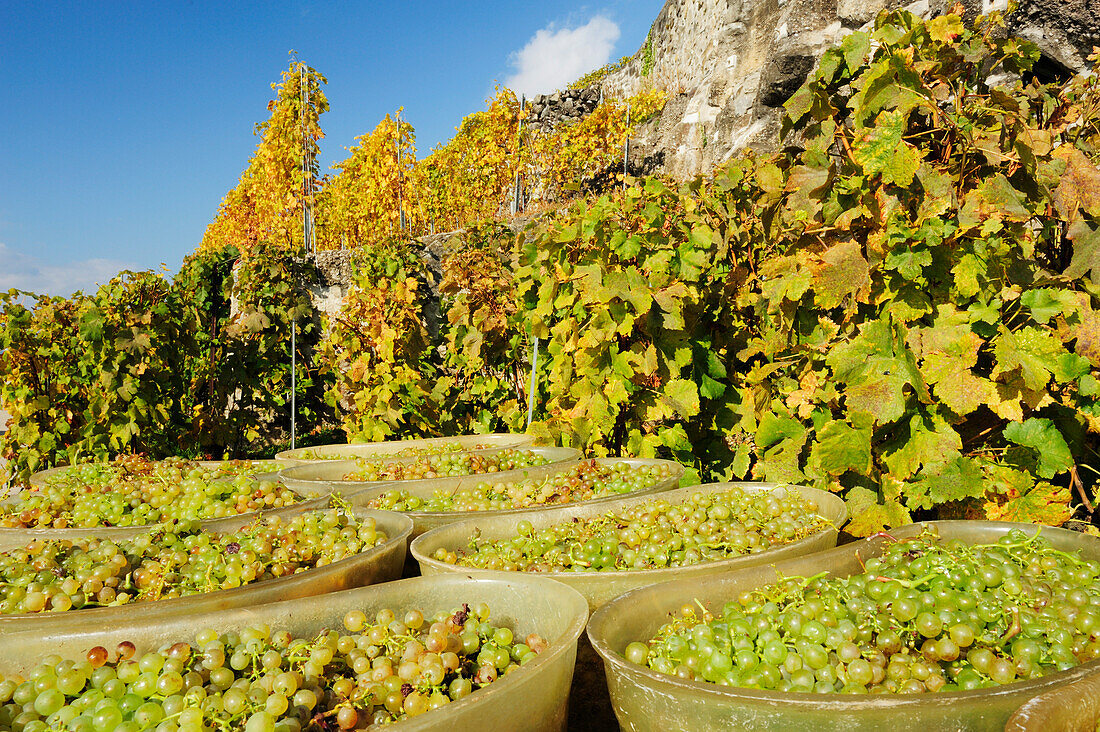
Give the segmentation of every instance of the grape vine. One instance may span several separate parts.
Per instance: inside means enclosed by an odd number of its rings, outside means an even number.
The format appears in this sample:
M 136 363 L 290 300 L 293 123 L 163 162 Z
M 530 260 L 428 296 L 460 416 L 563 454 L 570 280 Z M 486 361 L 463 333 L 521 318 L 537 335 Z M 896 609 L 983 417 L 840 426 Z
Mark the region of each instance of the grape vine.
M 324 136 L 318 119 L 329 107 L 321 87 L 327 80 L 315 70 L 293 59 L 280 83 L 271 85 L 277 97 L 267 104 L 272 116 L 256 125 L 255 134 L 261 138 L 255 152 L 236 187 L 227 194 L 199 246 L 200 250 L 218 249 L 227 246 L 235 247 L 247 256 L 260 247 L 275 247 L 286 252 L 297 252 L 303 248 L 302 212 L 307 172 L 303 172 L 302 157 L 305 151 L 314 162 L 318 151 L 318 140 Z M 314 183 L 318 173 L 315 161 L 308 173 L 310 181 Z M 309 98 L 303 106 L 303 90 Z

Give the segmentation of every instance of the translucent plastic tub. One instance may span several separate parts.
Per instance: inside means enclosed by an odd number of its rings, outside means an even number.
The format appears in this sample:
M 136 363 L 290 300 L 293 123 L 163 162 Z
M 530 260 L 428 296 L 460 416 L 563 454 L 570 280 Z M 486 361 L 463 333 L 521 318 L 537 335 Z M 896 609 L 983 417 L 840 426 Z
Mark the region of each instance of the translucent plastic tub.
M 412 520 L 399 513 L 358 508 L 353 511 L 358 518 L 374 518 L 377 525 L 389 537 L 385 542 L 364 552 L 327 565 L 284 577 L 257 582 L 231 589 L 184 597 L 114 606 L 55 612 L 0 615 L 0 636 L 25 627 L 32 627 L 49 636 L 71 626 L 105 627 L 125 620 L 165 615 L 188 615 L 196 619 L 231 608 L 250 607 L 273 601 L 310 597 L 344 589 L 386 582 L 400 578 L 404 563 L 408 538 L 412 530 Z M 227 533 L 248 526 L 256 517 L 242 516 L 232 519 L 222 519 L 216 531 Z M 146 528 L 114 528 L 113 538 L 127 538 L 145 532 Z M 0 551 L 16 548 L 27 543 L 9 536 L 0 538 Z M 282 514 L 285 518 L 309 509 L 297 507 Z
M 1005 732 L 1049 732 L 1055 730 L 1067 732 L 1096 732 L 1100 725 L 1100 673 L 1093 674 L 1038 696 L 1025 703 L 1012 715 L 1004 728 Z
M 681 567 L 643 570 L 587 572 L 551 572 L 537 575 L 563 582 L 579 591 L 588 601 L 593 611 L 612 599 L 630 590 L 674 579 L 705 576 L 822 551 L 836 546 L 838 528 L 846 521 L 847 511 L 842 499 L 825 491 L 801 486 L 780 487 L 773 483 L 721 483 L 692 486 L 663 492 L 660 498 L 671 503 L 685 500 L 695 493 L 716 493 L 734 487 L 764 491 L 793 490 L 818 504 L 818 512 L 833 526 L 806 538 L 759 553 Z M 526 520 L 537 530 L 574 519 L 593 518 L 652 500 L 654 496 L 648 492 L 565 505 L 548 510 L 544 507 L 511 511 L 491 512 L 434 529 L 417 537 L 410 546 L 410 551 L 420 566 L 422 575 L 451 573 L 492 577 L 509 576 L 516 573 L 454 565 L 432 559 L 432 554 L 440 548 L 455 551 L 467 548 L 470 539 L 477 530 L 483 540 L 490 541 L 513 537 L 519 522 Z
M 696 578 L 818 552 L 836 546 L 839 527 L 846 521 L 847 513 L 844 501 L 835 495 L 813 488 L 797 486 L 782 488 L 773 483 L 724 483 L 692 486 L 663 492 L 659 497 L 671 503 L 684 500 L 696 493 L 713 493 L 736 487 L 763 491 L 794 490 L 818 504 L 818 513 L 832 523 L 832 527 L 800 540 L 759 553 L 681 567 L 644 570 L 585 572 L 554 572 L 535 575 L 553 579 L 574 588 L 584 596 L 592 612 L 614 598 L 631 590 L 679 578 Z M 516 524 L 525 519 L 537 530 L 570 520 L 596 517 L 655 499 L 650 492 L 567 505 L 553 510 L 535 509 L 497 513 L 494 517 L 478 517 L 439 527 L 417 537 L 409 548 L 423 575 L 454 574 L 464 576 L 506 578 L 518 573 L 459 566 L 430 558 L 439 547 L 453 551 L 466 548 L 475 530 L 479 530 L 481 538 L 490 541 L 515 536 Z M 579 643 L 570 714 L 571 728 L 613 729 L 615 719 L 608 695 L 603 665 L 585 637 Z
M 428 531 L 469 520 L 479 523 L 531 513 L 550 516 L 571 507 L 584 506 L 604 506 L 622 496 L 615 495 L 573 503 L 526 508 L 469 512 L 407 512 L 414 522 L 413 539 Z M 353 505 L 363 505 L 385 491 L 397 486 L 415 495 L 429 497 L 437 489 L 452 491 L 465 486 L 482 482 L 487 476 L 483 475 L 452 479 L 439 479 L 386 484 L 348 496 L 348 501 Z M 651 487 L 629 494 L 635 496 L 650 495 L 676 488 L 684 471 L 684 467 L 672 461 L 652 459 L 603 458 L 596 461 L 602 464 L 626 463 L 631 466 L 668 464 L 671 476 Z M 540 466 L 522 471 L 514 471 L 492 474 L 493 481 L 506 482 L 528 478 L 540 479 L 570 468 L 577 463 L 571 462 Z
M 283 451 L 276 454 L 275 461 L 287 467 L 336 459 L 351 459 L 367 457 L 381 457 L 393 455 L 409 449 L 421 449 L 453 444 L 461 445 L 465 449 L 471 449 L 481 445 L 485 449 L 492 449 L 526 447 L 533 443 L 534 438 L 524 434 L 493 433 L 481 435 L 460 435 L 462 436 L 361 443 L 331 444 Z M 305 457 L 310 454 L 318 457 Z
M 288 487 L 302 495 L 312 498 L 338 491 L 348 499 L 373 489 L 384 489 L 396 486 L 412 491 L 417 495 L 429 495 L 436 489 L 454 490 L 467 485 L 475 485 L 490 478 L 502 482 L 506 481 L 521 480 L 530 475 L 541 475 L 540 471 L 553 465 L 558 468 L 578 461 L 581 452 L 572 448 L 550 447 L 526 448 L 546 458 L 550 464 L 488 474 L 478 474 L 448 478 L 437 478 L 397 481 L 392 480 L 376 481 L 361 481 L 345 480 L 343 476 L 355 470 L 357 466 L 355 461 L 324 461 L 287 468 L 279 472 L 279 477 Z M 421 458 L 415 457 L 385 459 L 385 464 L 410 463 Z
M 810 731 L 871 729 L 920 731 L 1001 730 L 1015 709 L 1033 697 L 1100 671 L 1100 660 L 1044 677 L 988 689 L 910 695 L 855 695 L 770 692 L 681 680 L 626 661 L 621 653 L 631 641 L 650 639 L 671 614 L 686 603 L 698 602 L 717 608 L 741 591 L 774 582 L 781 576 L 811 576 L 823 571 L 838 577 L 862 572 L 860 561 L 881 554 L 888 540 L 877 538 L 851 543 L 823 553 L 701 579 L 684 579 L 633 591 L 603 606 L 590 618 L 588 637 L 605 664 L 610 695 L 620 724 L 627 730 L 721 730 L 736 729 Z M 992 543 L 1013 528 L 1034 534 L 1035 525 L 977 521 L 930 522 L 943 539 L 958 539 L 971 544 Z M 1100 560 L 1100 539 L 1061 529 L 1043 527 L 1042 532 L 1058 550 L 1081 551 L 1085 559 Z M 921 525 L 911 525 L 893 532 L 899 539 L 918 535 Z
M 196 632 L 208 626 L 225 633 L 266 622 L 275 630 L 287 630 L 296 636 L 312 636 L 324 628 L 342 628 L 342 617 L 350 610 L 359 608 L 370 615 L 385 607 L 396 610 L 416 607 L 427 614 L 450 611 L 464 603 L 488 603 L 493 621 L 513 628 L 519 636 L 536 632 L 549 642 L 549 647 L 523 668 L 458 701 L 395 726 L 403 732 L 444 729 L 448 732 L 500 732 L 526 730 L 545 732 L 563 729 L 577 640 L 588 616 L 585 601 L 572 589 L 542 578 L 516 577 L 506 581 L 441 577 L 419 578 L 327 594 L 308 600 L 282 601 L 249 608 L 236 608 L 203 617 L 187 612 L 165 612 L 156 617 L 123 617 L 111 625 L 76 621 L 51 629 L 28 626 L 0 632 L 0 674 L 26 674 L 43 656 L 54 653 L 77 661 L 96 644 L 112 649 L 124 639 L 135 643 L 138 655 L 163 644 L 181 641 L 194 642 Z

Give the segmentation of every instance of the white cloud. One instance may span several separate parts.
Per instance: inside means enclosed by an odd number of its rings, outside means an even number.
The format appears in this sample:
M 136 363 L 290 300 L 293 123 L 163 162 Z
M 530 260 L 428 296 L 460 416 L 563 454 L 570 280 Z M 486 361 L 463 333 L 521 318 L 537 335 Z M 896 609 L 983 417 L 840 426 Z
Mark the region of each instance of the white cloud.
M 572 29 L 558 28 L 553 24 L 536 32 L 523 48 L 512 55 L 512 63 L 517 71 L 506 80 L 506 85 L 516 92 L 529 96 L 550 92 L 563 87 L 585 74 L 608 63 L 613 48 L 620 35 L 618 24 L 603 16 L 596 16 L 585 25 Z
M 139 269 L 133 263 L 117 260 L 95 258 L 67 263 L 49 262 L 13 250 L 0 242 L 0 292 L 14 288 L 40 294 L 68 296 L 79 290 L 89 294 L 94 293 L 99 284 L 105 283 L 123 269 Z

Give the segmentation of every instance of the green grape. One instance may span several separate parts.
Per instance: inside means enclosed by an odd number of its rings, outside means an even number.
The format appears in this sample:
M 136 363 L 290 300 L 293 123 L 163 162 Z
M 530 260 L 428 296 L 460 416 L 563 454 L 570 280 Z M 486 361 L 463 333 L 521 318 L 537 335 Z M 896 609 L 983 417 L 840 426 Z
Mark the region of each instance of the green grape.
M 559 505 L 608 496 L 618 495 L 653 487 L 672 474 L 666 464 L 648 465 L 633 467 L 624 462 L 607 465 L 589 459 L 545 478 L 534 478 L 509 482 L 483 482 L 451 492 L 439 491 L 427 499 L 411 495 L 406 489 L 396 488 L 387 490 L 366 502 L 369 507 L 406 512 L 462 512 L 512 509 L 544 505 Z
M 21 492 L 13 504 L 0 508 L 0 528 L 52 528 L 112 526 L 137 526 L 171 520 L 201 520 L 243 514 L 267 508 L 291 505 L 303 499 L 278 481 L 258 479 L 255 474 L 279 469 L 276 464 L 231 461 L 212 467 L 177 458 L 152 463 L 139 456 L 122 456 L 108 464 L 83 464 L 70 467 L 47 478 L 45 488 Z
M 830 526 L 816 511 L 817 506 L 793 491 L 773 492 L 749 491 L 736 487 L 710 494 L 697 492 L 674 504 L 661 497 L 597 517 L 566 521 L 535 531 L 527 520 L 518 522 L 514 536 L 490 542 L 473 536 L 468 551 L 437 550 L 432 557 L 447 563 L 505 571 L 554 572 L 629 570 L 684 566 L 764 551 L 809 536 Z
M 650 639 L 631 642 L 624 651 L 628 661 L 683 678 L 742 687 L 827 693 L 921 693 L 975 689 L 1033 679 L 1100 658 L 1100 629 L 1091 618 L 1100 607 L 1100 564 L 1052 548 L 1043 537 L 1013 530 L 994 544 L 969 546 L 957 541 L 940 542 L 931 533 L 890 545 L 882 556 L 866 560 L 864 572 L 847 577 L 785 578 L 778 583 L 739 593 L 716 612 L 701 605 L 684 607 Z
M 418 457 L 469 451 L 476 451 L 490 449 L 490 444 L 476 444 L 471 447 L 465 447 L 458 441 L 453 442 L 439 441 L 420 447 L 408 447 L 397 451 L 386 457 Z M 297 459 L 306 460 L 341 460 L 348 459 L 348 455 L 338 452 L 326 452 L 321 449 L 307 448 L 301 451 Z M 386 458 L 379 457 L 372 459 L 379 460 Z
M 415 608 L 378 611 L 372 619 L 359 609 L 346 613 L 343 631 L 323 630 L 314 637 L 296 637 L 261 625 L 219 635 L 213 630 L 199 631 L 194 644 L 168 643 L 137 656 L 133 643 L 119 642 L 113 659 L 102 645 L 88 650 L 86 663 L 74 664 L 57 656 L 45 657 L 27 678 L 0 679 L 0 703 L 0 721 L 0 732 L 54 729 L 102 731 L 155 729 L 188 732 L 206 729 L 297 732 L 315 725 L 314 719 L 332 719 L 340 730 L 376 723 L 382 724 L 420 715 L 475 693 L 500 677 L 515 672 L 549 646 L 537 633 L 519 639 L 511 628 L 491 622 L 488 606 L 464 604 L 454 610 L 429 616 Z M 215 666 L 204 675 L 206 660 L 214 650 L 223 657 L 247 659 L 247 663 Z
M 394 462 L 385 458 L 357 459 L 357 469 L 344 475 L 344 480 L 364 482 L 414 480 L 495 473 L 547 464 L 548 460 L 542 455 L 529 450 L 504 449 L 488 454 L 482 454 L 468 450 L 457 452 L 427 455 L 410 462 Z
M 174 521 L 154 527 L 125 541 L 93 538 L 74 540 L 34 540 L 19 549 L 0 552 L 0 614 L 70 611 L 78 608 L 76 604 L 55 602 L 74 593 L 83 596 L 79 607 L 111 606 L 193 595 L 283 577 L 349 558 L 389 540 L 372 518 L 358 519 L 342 505 L 336 508 L 308 511 L 287 519 L 275 515 L 263 516 L 233 535 L 203 530 L 193 521 Z M 176 694 L 180 673 L 164 673 L 157 681 L 159 694 Z M 161 666 L 149 666 L 143 656 L 140 671 L 160 672 Z M 89 662 L 96 668 L 106 660 L 106 651 Z M 71 686 L 76 681 L 66 678 L 65 683 Z

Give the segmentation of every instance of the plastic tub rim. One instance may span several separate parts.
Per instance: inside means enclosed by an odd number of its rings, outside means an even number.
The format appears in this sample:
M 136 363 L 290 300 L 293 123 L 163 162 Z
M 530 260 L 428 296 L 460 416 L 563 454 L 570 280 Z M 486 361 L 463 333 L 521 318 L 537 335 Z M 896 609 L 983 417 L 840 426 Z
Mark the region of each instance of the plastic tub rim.
M 834 710 L 838 712 L 883 709 L 903 711 L 908 707 L 926 704 L 931 698 L 945 705 L 977 698 L 989 699 L 1035 688 L 1037 695 L 1053 684 L 1085 677 L 1100 669 L 1100 659 L 1093 660 L 1066 670 L 1054 672 L 1035 679 L 1022 680 L 994 687 L 972 690 L 915 694 L 856 694 L 801 692 L 779 692 L 741 687 L 727 687 L 709 682 L 680 679 L 628 661 L 619 651 L 611 648 L 605 640 L 594 632 L 609 623 L 617 609 L 630 598 L 662 589 L 668 591 L 673 583 L 690 583 L 692 577 L 630 590 L 597 609 L 591 614 L 586 632 L 591 644 L 606 666 L 605 671 L 610 678 L 613 666 L 621 678 L 628 672 L 642 676 L 666 694 L 688 689 L 731 704 L 746 699 L 779 707 L 815 708 L 824 713 Z M 990 526 L 1024 529 L 1057 529 L 1031 524 L 994 521 L 985 521 Z M 961 520 L 916 522 L 907 526 L 936 526 L 954 523 L 965 524 L 974 522 Z M 711 581 L 723 579 L 720 574 L 708 577 Z M 846 548 L 842 546 L 829 551 L 841 552 Z
M 117 611 L 124 608 L 130 610 L 153 610 L 170 612 L 183 601 L 193 601 L 197 598 L 233 598 L 241 596 L 245 592 L 258 588 L 269 587 L 271 582 L 303 578 L 316 570 L 346 566 L 354 560 L 364 561 L 367 555 L 380 555 L 398 548 L 401 543 L 406 543 L 414 528 L 411 518 L 398 512 L 356 507 L 351 508 L 358 519 L 373 516 L 378 520 L 380 514 L 388 514 L 385 518 L 396 522 L 401 527 L 399 531 L 387 537 L 385 541 L 366 550 L 320 567 L 314 567 L 285 577 L 247 583 L 236 587 L 155 600 L 59 611 L 52 611 L 0 614 L 0 630 L 5 624 L 34 619 L 58 617 L 88 619 L 94 622 L 97 611 Z M 245 528 L 263 517 L 262 512 L 257 512 L 256 518 L 243 524 L 238 531 Z M 211 528 L 214 533 L 228 534 L 235 530 Z M 123 539 L 116 537 L 107 537 L 99 540 L 116 542 Z M 305 511 L 326 510 L 328 506 L 306 508 Z M 143 527 L 118 527 L 135 529 L 135 534 L 145 531 L 137 531 Z M 154 529 L 161 524 L 144 525 Z M 93 535 L 88 538 L 99 538 Z M 59 540 L 72 541 L 65 538 Z
M 1053 729 L 1052 724 L 1059 723 L 1075 723 L 1074 729 L 1083 728 L 1091 731 L 1095 728 L 1100 716 L 1100 674 L 1090 674 L 1061 687 L 1049 690 L 1028 700 L 1015 710 L 1005 725 L 1005 732 L 1032 732 L 1036 730 Z M 1057 718 L 1059 711 L 1067 711 L 1069 718 Z
M 452 530 L 458 523 L 431 530 L 415 538 L 408 549 L 419 564 L 430 566 L 445 574 L 480 573 L 498 573 L 504 575 L 523 574 L 549 578 L 559 581 L 563 578 L 579 577 L 583 578 L 607 575 L 626 575 L 632 578 L 644 579 L 657 574 L 699 568 L 718 569 L 775 551 L 796 549 L 801 545 L 810 543 L 829 531 L 838 532 L 847 519 L 847 506 L 841 502 L 842 512 L 840 520 L 796 541 L 778 545 L 756 554 L 744 554 L 717 560 L 673 567 L 587 572 L 531 572 L 487 569 L 447 563 L 432 559 L 429 555 L 423 553 L 421 549 L 433 532 L 445 529 Z M 820 489 L 783 483 L 769 484 L 753 484 L 745 482 L 703 484 L 679 488 L 667 492 L 645 495 L 646 500 L 661 500 L 676 491 L 690 492 L 702 488 L 714 487 L 714 493 L 725 487 L 758 485 L 760 492 L 786 488 L 808 488 L 816 491 Z M 568 506 L 590 505 L 596 503 L 595 499 L 563 505 Z M 478 520 L 475 516 L 459 523 L 475 527 Z M 526 509 L 518 509 L 517 512 L 539 512 L 538 506 Z M 632 494 L 617 494 L 614 498 L 626 498 Z M 509 512 L 501 511 L 496 514 L 502 516 Z M 819 492 L 825 495 L 833 495 L 823 491 Z M 639 493 L 638 498 L 644 497 Z

